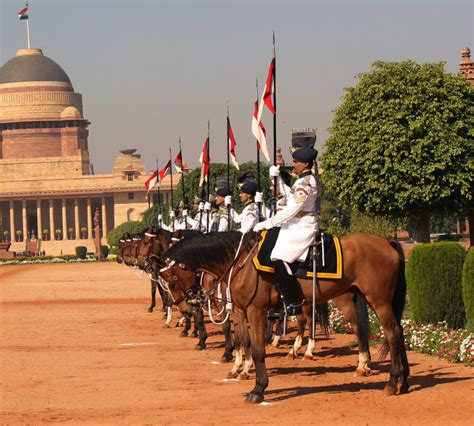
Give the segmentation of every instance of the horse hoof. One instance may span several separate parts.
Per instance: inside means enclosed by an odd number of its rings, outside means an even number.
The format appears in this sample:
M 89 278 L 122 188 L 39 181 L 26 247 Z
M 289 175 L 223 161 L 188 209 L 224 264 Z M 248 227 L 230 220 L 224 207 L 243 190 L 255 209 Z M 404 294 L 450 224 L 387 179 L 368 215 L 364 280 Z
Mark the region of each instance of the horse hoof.
M 200 350 L 201 351 L 205 349 L 206 347 L 206 345 L 204 344 L 197 344 L 195 348 L 196 350 Z
M 234 379 L 238 377 L 238 373 L 235 373 L 231 371 L 227 374 L 226 379 Z
M 384 392 L 386 396 L 391 396 L 395 395 L 396 391 L 396 386 L 395 386 L 391 384 L 386 384 L 384 388 Z
M 150 313 L 151 313 L 153 312 L 153 308 L 151 307 L 149 308 L 148 308 L 147 312 Z
M 364 369 L 357 369 L 354 375 L 354 376 L 359 377 L 365 377 L 370 375 L 370 371 L 368 371 Z
M 246 398 L 246 402 L 249 403 L 254 404 L 258 404 L 262 403 L 264 399 L 263 396 L 257 394 L 251 393 L 250 392 Z
M 198 333 L 196 332 L 192 332 L 191 337 L 196 338 L 198 337 Z
M 188 337 L 188 333 L 183 331 L 183 332 L 180 333 L 180 337 Z
M 303 360 L 307 360 L 312 361 L 314 360 L 314 356 L 313 355 L 309 355 L 305 354 L 303 358 L 305 359 Z
M 399 393 L 401 394 L 405 394 L 409 392 L 409 385 L 406 381 L 405 383 L 402 383 L 402 385 L 400 387 Z
M 163 326 L 163 328 L 171 328 L 169 324 L 165 323 Z
M 286 358 L 291 359 L 293 359 L 293 361 L 296 357 L 294 353 L 292 352 L 291 352 L 287 354 Z
M 247 373 L 243 372 L 239 374 L 238 377 L 239 380 L 248 380 L 250 377 Z
M 228 363 L 232 361 L 233 359 L 233 357 L 228 355 L 223 355 L 221 359 L 221 363 Z

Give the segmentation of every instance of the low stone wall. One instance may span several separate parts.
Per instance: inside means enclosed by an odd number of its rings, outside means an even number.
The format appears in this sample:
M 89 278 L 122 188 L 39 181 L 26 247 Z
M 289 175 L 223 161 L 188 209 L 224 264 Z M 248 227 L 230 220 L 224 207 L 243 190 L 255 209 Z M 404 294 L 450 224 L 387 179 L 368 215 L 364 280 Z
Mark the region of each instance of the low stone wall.
M 86 246 L 88 252 L 95 252 L 94 240 L 89 239 L 85 239 L 83 240 L 77 240 L 41 241 L 39 251 L 45 251 L 45 255 L 64 255 L 75 254 L 75 247 L 80 246 Z M 21 252 L 25 251 L 25 242 L 16 242 L 11 244 L 10 252 Z M 107 243 L 106 239 L 102 238 L 101 241 L 101 245 L 106 245 Z

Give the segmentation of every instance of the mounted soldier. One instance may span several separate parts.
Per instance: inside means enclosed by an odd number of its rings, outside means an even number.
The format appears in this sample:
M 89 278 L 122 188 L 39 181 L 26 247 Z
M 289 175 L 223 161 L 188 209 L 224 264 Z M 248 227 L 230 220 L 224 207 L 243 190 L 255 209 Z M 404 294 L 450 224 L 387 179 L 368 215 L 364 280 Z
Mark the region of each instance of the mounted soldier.
M 240 177 L 238 181 L 240 201 L 244 204 L 244 208 L 241 214 L 237 214 L 232 208 L 231 212 L 233 221 L 241 224 L 240 231 L 244 234 L 252 230 L 254 226 L 258 223 L 258 207 L 254 200 L 257 189 L 257 184 L 251 175 L 246 173 Z
M 309 249 L 313 243 L 318 226 L 318 220 L 316 212 L 319 205 L 317 179 L 313 174 L 312 169 L 318 153 L 313 147 L 316 140 L 316 134 L 312 132 L 299 132 L 293 134 L 292 145 L 293 167 L 293 173 L 297 178 L 288 193 L 286 205 L 272 217 L 254 226 L 254 232 L 280 227 L 280 231 L 275 245 L 271 253 L 271 259 L 274 263 L 274 268 L 281 291 L 284 297 L 288 315 L 302 314 L 301 306 L 304 302 L 299 284 L 296 277 L 292 273 L 289 265 L 295 261 L 304 262 L 308 255 Z M 279 166 L 271 166 L 270 171 L 270 177 L 279 177 L 280 172 Z M 281 194 L 286 192 L 288 187 L 281 182 L 280 177 L 278 183 Z
M 231 193 L 230 189 L 227 185 L 227 182 L 218 181 L 217 185 L 214 199 L 217 210 L 213 215 L 211 227 L 211 232 L 227 232 L 229 227 L 229 217 L 228 210 L 226 206 L 231 204 Z

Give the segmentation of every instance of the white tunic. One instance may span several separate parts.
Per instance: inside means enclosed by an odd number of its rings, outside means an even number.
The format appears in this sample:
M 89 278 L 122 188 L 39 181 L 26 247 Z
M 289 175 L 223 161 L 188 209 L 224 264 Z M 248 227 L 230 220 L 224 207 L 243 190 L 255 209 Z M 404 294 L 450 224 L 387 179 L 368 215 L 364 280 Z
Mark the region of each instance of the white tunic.
M 242 234 L 244 234 L 252 230 L 254 226 L 258 223 L 258 210 L 257 205 L 252 201 L 246 204 L 241 214 L 237 214 L 233 209 L 232 212 L 232 217 L 233 221 L 237 223 L 241 223 L 241 226 L 239 230 Z
M 261 224 L 267 229 L 279 226 L 281 229 L 276 243 L 271 254 L 271 260 L 282 260 L 288 263 L 292 263 L 297 260 L 302 262 L 306 259 L 310 245 L 313 243 L 317 224 L 317 219 L 314 212 L 318 195 L 317 183 L 315 178 L 311 173 L 296 180 L 290 191 L 286 205 L 272 217 Z
M 193 221 L 192 230 L 196 230 L 201 232 L 205 232 L 206 230 L 206 214 L 202 211 L 198 211 L 198 212 L 195 216 Z M 201 213 L 202 215 L 202 219 L 200 219 L 201 217 Z

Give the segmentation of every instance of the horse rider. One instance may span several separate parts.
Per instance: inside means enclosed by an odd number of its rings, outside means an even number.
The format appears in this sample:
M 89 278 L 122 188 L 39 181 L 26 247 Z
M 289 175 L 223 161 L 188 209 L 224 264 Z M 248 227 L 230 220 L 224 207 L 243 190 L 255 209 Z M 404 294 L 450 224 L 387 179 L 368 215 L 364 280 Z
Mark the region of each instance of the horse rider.
M 227 186 L 217 187 L 214 199 L 217 210 L 213 215 L 211 227 L 211 232 L 228 232 L 229 218 L 228 211 L 226 207 L 231 201 L 231 191 Z
M 254 226 L 258 223 L 258 207 L 254 200 L 257 189 L 257 183 L 251 179 L 246 177 L 239 184 L 239 195 L 240 201 L 244 204 L 244 208 L 241 214 L 236 213 L 232 208 L 231 212 L 233 221 L 241 224 L 239 231 L 244 234 L 252 230 Z
M 193 202 L 193 209 L 196 213 L 193 220 L 192 225 L 193 226 L 189 229 L 196 230 L 202 232 L 206 232 L 206 221 L 204 213 L 204 202 L 197 196 L 195 196 Z
M 289 315 L 295 315 L 303 313 L 301 307 L 304 302 L 299 284 L 296 277 L 292 274 L 289 264 L 296 261 L 305 262 L 309 249 L 314 240 L 317 224 L 315 209 L 318 196 L 317 180 L 311 171 L 318 152 L 313 148 L 314 144 L 310 147 L 306 146 L 294 150 L 292 154 L 293 160 L 293 173 L 298 177 L 289 191 L 286 205 L 273 216 L 266 220 L 257 224 L 253 229 L 255 232 L 280 226 L 280 233 L 270 256 L 274 264 L 276 277 L 285 300 L 286 310 Z M 278 177 L 280 173 L 279 166 L 272 166 L 269 173 L 273 177 Z

